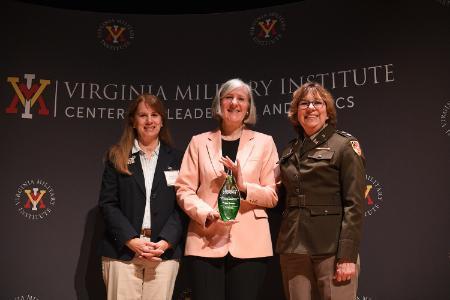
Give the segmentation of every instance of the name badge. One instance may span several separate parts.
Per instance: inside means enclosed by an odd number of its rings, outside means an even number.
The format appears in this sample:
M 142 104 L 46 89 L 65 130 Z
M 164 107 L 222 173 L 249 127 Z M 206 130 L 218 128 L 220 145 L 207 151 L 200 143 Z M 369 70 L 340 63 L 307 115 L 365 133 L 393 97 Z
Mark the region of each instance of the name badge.
M 168 186 L 174 186 L 174 185 L 179 173 L 179 170 L 172 170 L 170 171 L 164 171 L 165 176 L 166 180 Z

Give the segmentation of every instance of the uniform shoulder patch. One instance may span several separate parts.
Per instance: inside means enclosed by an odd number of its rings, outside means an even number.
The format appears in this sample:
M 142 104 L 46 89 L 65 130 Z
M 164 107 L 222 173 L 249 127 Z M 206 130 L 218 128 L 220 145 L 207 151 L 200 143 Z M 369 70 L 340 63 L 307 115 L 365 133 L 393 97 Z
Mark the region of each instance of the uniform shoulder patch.
M 358 141 L 354 140 L 350 141 L 350 142 L 353 149 L 357 154 L 359 156 L 361 156 L 362 155 L 362 151 Z

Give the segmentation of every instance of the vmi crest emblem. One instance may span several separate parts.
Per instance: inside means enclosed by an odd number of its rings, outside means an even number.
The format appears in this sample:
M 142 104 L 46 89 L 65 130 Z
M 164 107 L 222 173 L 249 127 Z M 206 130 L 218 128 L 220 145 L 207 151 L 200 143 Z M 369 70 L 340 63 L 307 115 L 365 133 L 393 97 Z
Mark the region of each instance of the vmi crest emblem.
M 19 77 L 8 77 L 7 80 L 11 85 L 15 92 L 15 94 L 10 104 L 6 109 L 6 113 L 11 114 L 16 114 L 18 111 L 19 102 L 23 108 L 22 118 L 29 119 L 33 118 L 31 111 L 34 106 L 37 102 L 39 106 L 38 115 L 49 116 L 49 110 L 46 105 L 45 101 L 42 94 L 45 89 L 51 82 L 50 80 L 41 79 L 38 83 L 32 83 L 35 78 L 35 74 L 25 74 L 24 77 L 26 81 L 25 83 L 20 81 Z

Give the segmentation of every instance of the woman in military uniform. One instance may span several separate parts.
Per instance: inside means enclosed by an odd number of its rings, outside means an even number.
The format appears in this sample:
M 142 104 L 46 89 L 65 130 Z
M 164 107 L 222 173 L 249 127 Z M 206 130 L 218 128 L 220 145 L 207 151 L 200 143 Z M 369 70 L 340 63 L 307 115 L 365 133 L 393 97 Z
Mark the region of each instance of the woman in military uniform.
M 300 87 L 294 92 L 288 116 L 298 134 L 298 138 L 290 142 L 283 152 L 279 162 L 280 172 L 280 201 L 284 199 L 285 208 L 276 247 L 279 254 L 284 288 L 287 299 L 355 299 L 359 272 L 359 246 L 361 238 L 365 184 L 365 175 L 364 160 L 358 141 L 348 133 L 336 130 L 336 112 L 333 97 L 323 86 L 314 82 L 308 82 Z

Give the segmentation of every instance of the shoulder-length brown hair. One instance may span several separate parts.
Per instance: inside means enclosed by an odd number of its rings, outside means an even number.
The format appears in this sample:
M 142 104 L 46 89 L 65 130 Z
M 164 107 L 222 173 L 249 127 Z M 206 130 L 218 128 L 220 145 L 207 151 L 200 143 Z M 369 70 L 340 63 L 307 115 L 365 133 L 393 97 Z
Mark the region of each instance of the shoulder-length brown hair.
M 142 102 L 156 111 L 162 118 L 162 126 L 159 133 L 159 140 L 172 147 L 172 139 L 167 124 L 166 110 L 160 99 L 156 96 L 149 94 L 138 95 L 137 99 L 132 101 L 129 106 L 126 114 L 124 130 L 123 129 L 122 135 L 118 143 L 112 146 L 109 150 L 107 155 L 108 159 L 112 162 L 117 171 L 121 173 L 131 175 L 131 173 L 128 168 L 128 159 L 132 149 L 134 141 L 137 137 L 136 129 L 133 126 L 138 105 Z
M 330 92 L 326 89 L 320 84 L 316 82 L 307 82 L 299 87 L 295 92 L 294 90 L 293 96 L 288 113 L 288 118 L 292 124 L 295 130 L 296 130 L 302 135 L 304 131 L 298 120 L 297 114 L 298 112 L 298 105 L 310 92 L 316 98 L 324 101 L 326 106 L 326 110 L 328 118 L 327 123 L 332 126 L 336 128 L 337 121 L 337 117 L 336 110 L 333 97 Z

